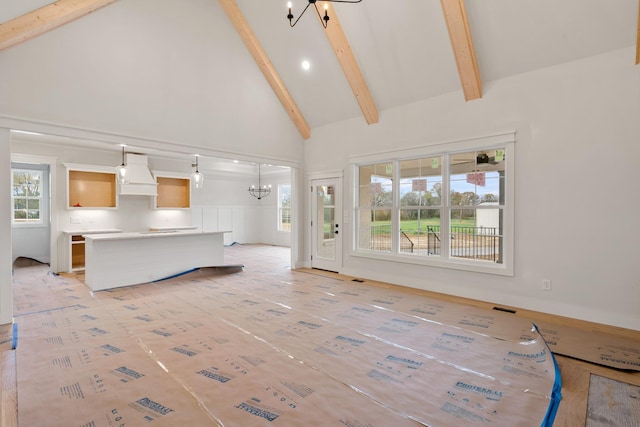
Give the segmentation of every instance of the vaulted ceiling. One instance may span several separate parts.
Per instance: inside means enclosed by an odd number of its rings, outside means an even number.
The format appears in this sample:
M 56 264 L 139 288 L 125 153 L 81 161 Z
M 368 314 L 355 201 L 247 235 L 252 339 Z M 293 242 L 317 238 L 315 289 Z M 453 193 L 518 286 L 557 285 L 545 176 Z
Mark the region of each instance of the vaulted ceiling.
M 535 1 L 491 0 L 474 1 L 452 0 L 364 0 L 356 4 L 330 3 L 328 11 L 330 18 L 326 31 L 311 7 L 294 28 L 290 28 L 284 0 L 198 0 L 227 15 L 236 31 L 226 37 L 240 37 L 303 138 L 309 138 L 313 128 L 360 116 L 368 125 L 383 120 L 378 113 L 401 105 L 459 90 L 461 98 L 469 102 L 482 102 L 482 96 L 490 96 L 492 81 L 565 62 L 636 45 L 636 63 L 640 62 L 640 5 L 634 0 L 603 1 L 599 0 L 539 0 Z M 118 1 L 123 2 L 136 0 L 61 0 L 51 4 L 45 0 L 24 0 L 8 3 L 16 10 L 4 11 L 0 17 L 9 17 L 0 27 L 0 50 L 22 43 L 89 13 L 100 13 L 100 9 Z M 307 4 L 307 0 L 293 0 L 293 13 L 297 16 Z M 307 71 L 300 68 L 303 60 L 309 61 L 311 68 Z M 222 38 L 211 43 L 225 43 Z

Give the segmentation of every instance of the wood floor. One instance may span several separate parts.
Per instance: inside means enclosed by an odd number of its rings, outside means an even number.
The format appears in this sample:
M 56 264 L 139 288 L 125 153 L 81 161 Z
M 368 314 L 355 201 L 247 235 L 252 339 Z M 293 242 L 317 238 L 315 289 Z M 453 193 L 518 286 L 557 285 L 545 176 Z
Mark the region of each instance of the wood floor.
M 640 386 L 640 377 L 638 372 L 633 373 L 609 368 L 573 359 L 558 355 L 556 355 L 556 359 L 559 366 L 563 383 L 562 394 L 562 400 L 558 412 L 554 426 L 578 427 L 585 426 L 587 415 L 587 406 L 589 394 L 589 387 L 591 374 L 593 374 Z M 640 418 L 636 418 L 636 422 L 635 426 L 640 426 Z M 629 424 L 631 427 L 635 424 Z
M 578 427 L 586 425 L 590 378 L 592 374 L 635 385 L 640 387 L 640 372 L 624 371 L 610 368 L 559 355 L 555 356 L 560 369 L 562 380 L 562 398 L 555 421 L 554 426 Z M 18 412 L 19 408 L 17 392 L 16 365 L 16 353 L 11 347 L 12 325 L 1 325 L 0 330 L 0 361 L 1 365 L 0 386 L 1 393 L 0 418 L 0 427 L 10 427 L 18 425 Z M 543 320 L 553 322 L 573 323 L 572 325 L 583 329 L 609 333 L 637 340 L 640 347 L 640 332 L 594 324 L 532 312 L 518 310 L 518 314 L 535 320 Z M 487 303 L 443 296 L 444 299 L 476 306 L 493 306 Z M 286 259 L 288 255 L 288 249 L 274 247 L 269 249 L 271 253 L 278 252 Z M 248 246 L 245 258 L 247 264 L 251 262 L 250 257 L 252 252 Z M 313 270 L 315 274 L 325 274 L 337 277 L 341 275 Z M 640 414 L 638 414 L 637 423 L 628 425 L 640 426 Z M 353 279 L 342 275 L 346 279 Z

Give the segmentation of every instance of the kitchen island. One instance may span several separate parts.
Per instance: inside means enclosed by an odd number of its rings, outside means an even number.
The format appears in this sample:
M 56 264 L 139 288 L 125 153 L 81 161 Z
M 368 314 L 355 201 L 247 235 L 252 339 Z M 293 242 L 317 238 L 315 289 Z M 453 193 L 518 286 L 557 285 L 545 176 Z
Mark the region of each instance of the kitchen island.
M 224 266 L 224 243 L 223 236 L 226 231 L 205 232 L 195 231 L 150 231 L 148 232 L 132 232 L 105 234 L 88 234 L 83 236 L 85 240 L 85 283 L 91 290 L 96 291 L 150 282 L 170 277 L 200 267 Z

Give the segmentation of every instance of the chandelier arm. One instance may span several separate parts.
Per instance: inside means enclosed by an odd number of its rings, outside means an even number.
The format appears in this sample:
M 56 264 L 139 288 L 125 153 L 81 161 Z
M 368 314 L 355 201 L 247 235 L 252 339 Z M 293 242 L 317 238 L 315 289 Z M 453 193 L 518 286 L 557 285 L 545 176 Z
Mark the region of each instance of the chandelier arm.
M 328 25 L 329 18 L 326 7 L 327 6 L 325 3 L 325 14 L 326 15 L 322 16 L 317 6 L 317 0 L 309 0 L 306 6 L 295 21 L 293 21 L 293 15 L 291 12 L 291 3 L 289 3 L 289 12 L 287 16 L 289 23 L 290 27 L 294 27 L 300 19 L 304 14 L 311 4 L 313 4 L 324 28 L 326 29 Z M 325 2 L 346 3 L 354 4 L 362 2 L 362 0 L 321 0 Z
M 306 7 L 304 8 L 302 12 L 298 17 L 292 25 L 291 20 L 292 19 L 289 19 L 290 23 L 290 27 L 294 27 L 300 19 L 304 14 L 311 4 L 312 3 L 308 3 Z M 317 10 L 317 7 L 316 8 Z
M 326 8 L 325 11 L 325 17 L 322 16 L 318 8 L 316 3 L 313 3 L 318 16 L 319 17 L 324 28 L 326 29 L 327 27 L 328 20 L 329 20 L 327 15 L 326 14 Z

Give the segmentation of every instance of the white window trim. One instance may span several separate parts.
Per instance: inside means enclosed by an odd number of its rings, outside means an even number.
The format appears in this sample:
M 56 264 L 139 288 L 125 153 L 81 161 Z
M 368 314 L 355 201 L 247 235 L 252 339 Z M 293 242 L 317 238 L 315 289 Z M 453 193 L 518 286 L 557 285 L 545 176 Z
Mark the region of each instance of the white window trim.
M 505 165 L 505 202 L 503 214 L 503 264 L 489 264 L 452 258 L 428 257 L 419 257 L 395 253 L 384 253 L 357 249 L 357 226 L 353 227 L 349 255 L 355 257 L 404 263 L 507 276 L 514 276 L 514 267 L 515 199 L 515 131 L 508 132 L 456 141 L 445 142 L 426 146 L 393 151 L 388 151 L 350 158 L 349 162 L 351 171 L 351 218 L 352 224 L 357 225 L 358 169 L 360 165 L 409 159 L 444 154 L 450 155 L 459 152 L 475 150 L 483 150 L 504 147 L 506 160 Z M 448 225 L 448 219 L 443 219 L 443 227 Z M 448 177 L 448 162 L 443 162 L 443 168 L 447 168 Z M 443 191 L 448 191 L 448 181 Z M 394 178 L 398 171 L 394 166 Z M 393 210 L 395 216 L 396 205 Z
M 17 228 L 38 228 L 47 227 L 44 216 L 47 210 L 43 210 L 44 203 L 48 202 L 43 196 L 43 192 L 41 188 L 39 199 L 40 211 L 39 221 L 15 222 L 15 205 L 14 200 L 15 198 L 12 194 L 11 201 L 11 226 Z M 27 169 L 19 167 L 15 168 L 11 167 L 11 182 L 12 192 L 13 194 L 14 178 L 14 171 L 27 171 L 31 173 L 36 172 L 41 175 L 41 180 L 42 186 L 46 182 L 43 169 Z

